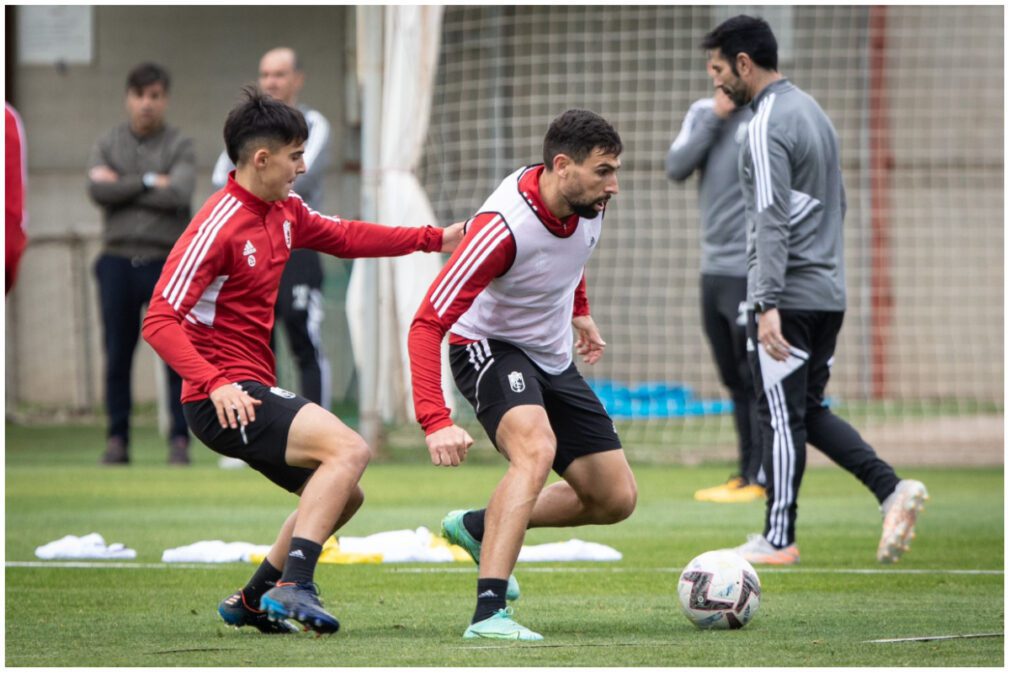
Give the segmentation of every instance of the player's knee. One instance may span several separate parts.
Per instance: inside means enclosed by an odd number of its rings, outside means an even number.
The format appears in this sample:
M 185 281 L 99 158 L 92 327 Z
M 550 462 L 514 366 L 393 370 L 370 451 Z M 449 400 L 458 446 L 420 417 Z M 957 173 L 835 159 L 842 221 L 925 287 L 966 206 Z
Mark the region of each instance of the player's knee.
M 367 444 L 363 438 L 356 434 L 352 437 L 344 441 L 340 451 L 341 459 L 353 469 L 359 472 L 363 472 L 369 463 L 371 456 L 371 452 Z M 361 495 L 363 501 L 363 492 Z
M 339 464 L 352 471 L 362 474 L 370 459 L 371 453 L 366 442 L 356 433 L 351 432 L 330 441 L 325 452 L 322 462 Z
M 519 469 L 524 469 L 537 476 L 546 479 L 552 467 L 556 453 L 556 442 L 553 436 L 544 434 L 538 437 L 529 439 L 521 448 L 510 453 L 510 459 Z
M 637 504 L 637 486 L 632 482 L 623 488 L 613 491 L 599 506 L 600 523 L 609 524 L 617 523 L 626 519 L 633 513 Z

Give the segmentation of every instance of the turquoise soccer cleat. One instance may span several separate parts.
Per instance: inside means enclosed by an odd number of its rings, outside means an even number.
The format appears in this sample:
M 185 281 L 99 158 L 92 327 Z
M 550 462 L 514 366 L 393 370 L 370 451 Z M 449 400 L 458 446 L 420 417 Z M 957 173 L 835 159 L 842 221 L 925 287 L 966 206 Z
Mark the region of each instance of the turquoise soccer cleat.
M 543 636 L 523 626 L 512 619 L 513 612 L 511 606 L 498 611 L 489 618 L 470 625 L 463 634 L 463 639 L 475 639 L 479 638 L 520 641 L 543 641 Z
M 448 513 L 441 522 L 441 536 L 451 544 L 457 545 L 463 548 L 479 566 L 481 549 L 481 543 L 474 539 L 472 535 L 468 532 L 463 523 L 463 516 L 471 510 L 455 510 Z M 520 588 L 515 576 L 510 574 L 508 578 L 508 584 L 506 594 L 506 601 L 517 601 L 520 597 Z

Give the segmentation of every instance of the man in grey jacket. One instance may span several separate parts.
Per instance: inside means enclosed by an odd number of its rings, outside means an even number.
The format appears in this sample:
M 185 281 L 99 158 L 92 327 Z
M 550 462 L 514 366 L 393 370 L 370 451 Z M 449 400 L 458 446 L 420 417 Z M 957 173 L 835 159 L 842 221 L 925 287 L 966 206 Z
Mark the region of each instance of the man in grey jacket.
M 103 248 L 95 267 L 99 289 L 105 352 L 105 397 L 109 421 L 106 450 L 102 457 L 102 464 L 129 464 L 132 360 L 140 332 L 143 305 L 148 302 L 171 248 L 189 222 L 191 200 L 195 184 L 195 154 L 192 141 L 164 122 L 171 78 L 166 70 L 157 64 L 145 63 L 134 68 L 127 77 L 126 106 L 129 120 L 111 129 L 93 146 L 88 163 L 88 191 L 94 202 L 102 208 L 104 217 Z M 168 463 L 182 465 L 189 464 L 189 436 L 181 405 L 181 378 L 166 366 L 171 416 Z
M 746 228 L 744 220 L 744 204 L 737 169 L 739 151 L 753 112 L 746 106 L 737 107 L 723 91 L 717 89 L 712 98 L 699 99 L 690 107 L 679 133 L 667 152 L 665 165 L 668 178 L 681 182 L 698 172 L 698 203 L 701 219 L 701 305 L 702 323 L 722 382 L 729 391 L 733 402 L 739 453 L 739 470 L 727 483 L 694 492 L 695 500 L 728 503 L 753 501 L 764 497 L 761 445 L 758 439 L 754 386 L 746 351 Z
M 843 221 L 846 207 L 837 136 L 833 125 L 816 101 L 782 76 L 777 69 L 777 42 L 765 20 L 739 15 L 720 24 L 703 41 L 714 86 L 726 93 L 737 106 L 749 105 L 754 113 L 738 163 L 746 207 L 748 286 L 748 348 L 755 380 L 766 471 L 769 476 L 764 531 L 735 550 L 752 563 L 787 565 L 799 561 L 795 530 L 798 494 L 805 467 L 807 441 L 859 479 L 877 498 L 884 516 L 883 530 L 876 556 L 879 562 L 896 562 L 909 546 L 918 514 L 929 495 L 921 481 L 899 479 L 892 467 L 880 458 L 852 426 L 833 414 L 823 401 L 846 304 L 843 246 Z
M 282 276 L 275 309 L 276 321 L 284 325 L 292 352 L 299 368 L 301 395 L 329 410 L 331 400 L 331 378 L 330 365 L 323 352 L 321 333 L 321 324 L 324 316 L 321 290 L 324 278 L 320 254 L 312 250 L 293 250 Z M 330 156 L 330 125 L 321 113 L 297 101 L 304 82 L 304 73 L 297 55 L 293 49 L 281 47 L 270 50 L 262 56 L 259 66 L 259 86 L 266 94 L 302 111 L 309 130 L 304 155 L 306 170 L 295 182 L 294 189 L 313 210 L 322 211 L 323 180 Z M 225 152 L 221 152 L 211 177 L 215 188 L 223 188 L 234 166 Z

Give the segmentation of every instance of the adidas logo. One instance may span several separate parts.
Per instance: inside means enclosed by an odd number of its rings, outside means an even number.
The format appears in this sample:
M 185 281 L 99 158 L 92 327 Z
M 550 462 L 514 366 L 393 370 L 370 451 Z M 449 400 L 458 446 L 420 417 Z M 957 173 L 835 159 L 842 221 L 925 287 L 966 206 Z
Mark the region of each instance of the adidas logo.
M 497 594 L 492 590 L 489 589 L 478 595 L 478 599 L 483 598 L 496 598 Z
M 255 254 L 256 250 L 251 241 L 247 240 L 244 247 L 242 254 L 246 256 Z
M 289 553 L 289 557 L 297 558 L 305 560 L 304 553 L 299 549 L 295 549 Z

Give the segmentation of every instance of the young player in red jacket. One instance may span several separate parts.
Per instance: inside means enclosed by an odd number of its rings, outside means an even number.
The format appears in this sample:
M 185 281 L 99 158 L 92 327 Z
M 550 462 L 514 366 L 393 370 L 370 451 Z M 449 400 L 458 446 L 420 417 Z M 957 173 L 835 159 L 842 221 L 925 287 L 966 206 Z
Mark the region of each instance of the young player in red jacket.
M 290 618 L 321 634 L 338 631 L 339 621 L 322 608 L 313 576 L 323 541 L 352 517 L 364 499 L 358 483 L 371 455 L 365 441 L 330 412 L 300 396 L 276 387 L 274 356 L 268 344 L 281 274 L 293 248 L 308 248 L 344 258 L 388 256 L 454 250 L 462 235 L 462 223 L 441 230 L 431 227 L 392 227 L 324 216 L 309 208 L 291 189 L 296 178 L 305 171 L 303 152 L 308 133 L 302 113 L 249 87 L 244 98 L 229 114 L 223 131 L 229 156 L 237 165 L 226 186 L 209 199 L 174 246 L 155 289 L 143 326 L 143 337 L 184 380 L 182 399 L 187 420 L 195 435 L 216 452 L 244 460 L 275 483 L 299 496 L 298 509 L 286 519 L 269 554 L 245 587 L 220 603 L 219 614 L 231 626 L 249 625 L 269 634 L 297 630 L 285 620 Z

